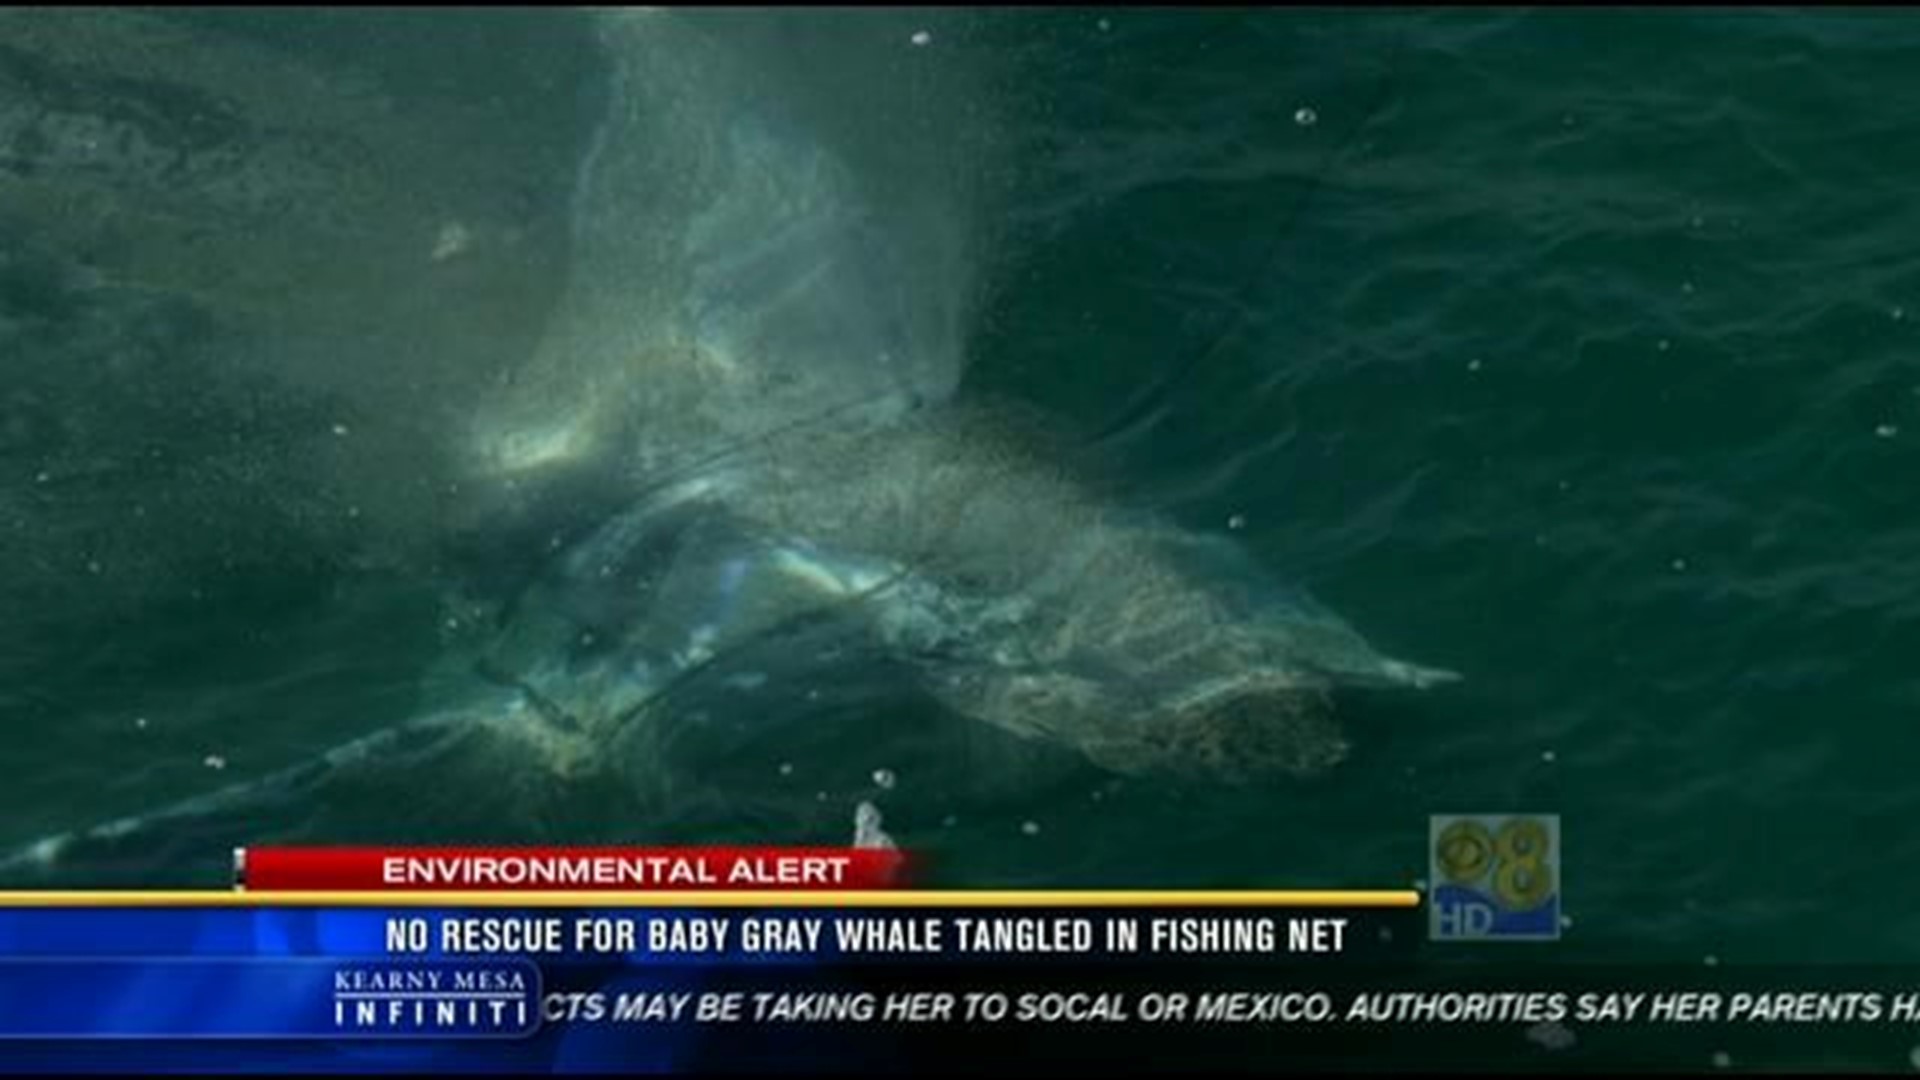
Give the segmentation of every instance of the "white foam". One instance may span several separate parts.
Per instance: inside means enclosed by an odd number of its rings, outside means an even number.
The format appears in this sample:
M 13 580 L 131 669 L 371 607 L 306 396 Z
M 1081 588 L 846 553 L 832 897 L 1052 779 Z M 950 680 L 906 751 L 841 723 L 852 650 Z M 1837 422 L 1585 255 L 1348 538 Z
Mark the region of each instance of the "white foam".
M 858 848 L 891 850 L 898 847 L 890 835 L 884 831 L 882 814 L 876 806 L 870 802 L 864 801 L 858 804 L 855 814 L 855 830 L 852 846 Z

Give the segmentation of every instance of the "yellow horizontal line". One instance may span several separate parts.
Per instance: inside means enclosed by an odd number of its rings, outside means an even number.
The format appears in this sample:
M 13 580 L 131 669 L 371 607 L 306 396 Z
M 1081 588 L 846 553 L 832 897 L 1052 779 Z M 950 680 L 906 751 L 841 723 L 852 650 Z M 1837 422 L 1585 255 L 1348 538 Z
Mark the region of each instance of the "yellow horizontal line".
M 359 907 L 662 908 L 988 908 L 1089 907 L 1112 908 L 1178 907 L 1261 908 L 1413 908 L 1419 905 L 1419 892 L 1410 890 L 975 890 L 637 891 L 317 891 L 253 892 L 210 890 L 24 890 L 0 891 L 0 908 Z

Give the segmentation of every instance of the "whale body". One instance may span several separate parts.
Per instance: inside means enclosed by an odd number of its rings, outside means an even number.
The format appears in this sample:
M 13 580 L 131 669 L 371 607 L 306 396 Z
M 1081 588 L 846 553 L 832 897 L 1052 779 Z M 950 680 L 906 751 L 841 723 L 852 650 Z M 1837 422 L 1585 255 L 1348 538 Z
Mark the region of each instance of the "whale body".
M 634 9 L 592 15 L 606 66 L 604 115 L 583 148 L 572 192 L 569 271 L 537 347 L 476 404 L 450 450 L 471 508 L 460 527 L 529 537 L 535 570 L 505 591 L 459 600 L 470 632 L 428 677 L 447 705 L 337 748 L 318 760 L 154 812 L 28 846 L 0 869 L 43 864 L 176 821 L 236 811 L 265 797 L 300 798 L 341 770 L 399 753 L 418 759 L 479 736 L 539 782 L 656 771 L 665 745 L 706 714 L 688 703 L 800 680 L 849 656 L 879 664 L 952 713 L 1073 754 L 1114 773 L 1239 782 L 1321 773 L 1348 755 L 1335 697 L 1348 686 L 1429 688 L 1458 676 L 1383 654 L 1336 614 L 1278 583 L 1245 549 L 1107 499 L 1022 435 L 1008 413 L 962 388 L 984 210 L 974 182 L 992 139 L 931 121 L 984 115 L 966 63 L 912 46 L 896 14 L 809 38 L 778 14 Z
M 585 582 L 635 544 L 652 517 L 697 518 L 737 539 L 738 551 L 708 536 L 661 557 L 667 568 L 618 602 L 636 609 L 615 633 L 642 652 L 645 671 L 680 670 L 808 611 L 838 610 L 944 705 L 1007 731 L 1068 746 L 1108 769 L 1236 779 L 1323 770 L 1346 753 L 1329 695 L 1342 685 L 1429 687 L 1453 675 L 1382 655 L 1332 612 L 1262 582 L 1266 574 L 1229 545 L 1105 503 L 959 393 L 965 351 L 966 251 L 945 249 L 968 210 L 959 191 L 940 214 L 888 205 L 863 183 L 860 150 L 809 137 L 749 60 L 728 50 L 720 26 L 686 14 L 624 14 L 601 27 L 621 96 L 609 116 L 577 215 L 596 224 L 575 269 L 578 289 L 535 365 L 566 374 L 513 404 L 540 403 L 531 431 L 575 423 L 602 433 L 575 444 L 585 457 L 626 462 L 636 483 L 671 492 L 604 528 L 561 573 Z M 600 659 L 569 666 L 557 641 L 520 646 L 521 668 L 572 716 L 626 715 L 646 690 L 596 677 Z M 748 575 L 763 583 L 756 616 L 740 598 Z M 489 419 L 492 438 L 514 440 L 515 425 Z M 517 462 L 496 452 L 489 460 L 509 477 Z M 606 436 L 610 407 L 625 435 Z M 556 639 L 579 629 L 560 618 Z

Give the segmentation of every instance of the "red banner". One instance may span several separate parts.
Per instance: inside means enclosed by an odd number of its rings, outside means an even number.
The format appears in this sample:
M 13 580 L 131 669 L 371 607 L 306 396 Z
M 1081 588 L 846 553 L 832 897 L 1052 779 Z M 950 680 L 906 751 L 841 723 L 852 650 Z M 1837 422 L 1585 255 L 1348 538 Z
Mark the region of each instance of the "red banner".
M 894 849 L 819 847 L 338 847 L 304 848 L 265 847 L 240 849 L 235 854 L 235 886 L 250 891 L 552 891 L 877 889 L 901 886 L 906 859 Z

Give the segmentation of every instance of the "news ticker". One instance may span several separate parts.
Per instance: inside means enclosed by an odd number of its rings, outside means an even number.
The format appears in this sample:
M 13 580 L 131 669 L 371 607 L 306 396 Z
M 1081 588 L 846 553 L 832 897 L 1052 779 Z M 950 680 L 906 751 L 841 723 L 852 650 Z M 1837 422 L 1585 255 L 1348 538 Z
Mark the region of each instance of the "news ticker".
M 982 890 L 816 890 L 791 891 L 177 891 L 0 893 L 0 1039 L 286 1039 L 525 1038 L 554 1023 L 954 1021 L 961 995 L 940 985 L 947 976 L 988 977 L 996 963 L 1110 963 L 1141 958 L 1385 955 L 1395 941 L 1394 927 L 1369 925 L 1367 940 L 1348 940 L 1361 921 L 1392 917 L 1403 936 L 1412 932 L 1420 896 L 1414 891 Z M 888 968 L 926 984 L 900 997 L 835 988 L 845 972 Z M 760 979 L 755 988 L 709 993 L 691 988 L 739 975 Z M 1079 1011 L 1070 995 L 1058 1007 Z
M 1397 890 L 1356 893 L 909 891 L 471 893 L 286 893 L 218 892 L 0 893 L 0 1069 L 135 1065 L 304 1069 L 780 1069 L 841 1072 L 923 1061 L 985 1063 L 1044 1052 L 1130 1069 L 1275 1061 L 1325 1067 L 1661 1065 L 1830 1063 L 1842 1051 L 1861 1065 L 1903 1063 L 1920 1037 L 1920 971 L 1511 963 L 1541 950 L 1465 950 L 1428 941 L 1419 893 Z

